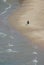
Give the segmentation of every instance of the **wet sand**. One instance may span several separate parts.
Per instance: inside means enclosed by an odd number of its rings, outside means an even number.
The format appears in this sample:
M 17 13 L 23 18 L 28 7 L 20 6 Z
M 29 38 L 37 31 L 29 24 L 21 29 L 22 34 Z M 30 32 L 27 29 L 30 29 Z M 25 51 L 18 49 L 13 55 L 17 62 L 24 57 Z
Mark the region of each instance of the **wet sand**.
M 42 0 L 37 1 L 39 0 L 32 0 L 34 1 L 30 0 L 32 1 L 26 0 L 24 0 L 20 8 L 19 8 L 9 16 L 9 22 L 12 27 L 19 31 L 21 31 L 19 32 L 28 38 L 28 39 L 32 40 L 33 43 L 42 43 L 42 46 L 44 46 L 44 1 Z M 30 22 L 30 24 L 27 24 L 28 19 Z

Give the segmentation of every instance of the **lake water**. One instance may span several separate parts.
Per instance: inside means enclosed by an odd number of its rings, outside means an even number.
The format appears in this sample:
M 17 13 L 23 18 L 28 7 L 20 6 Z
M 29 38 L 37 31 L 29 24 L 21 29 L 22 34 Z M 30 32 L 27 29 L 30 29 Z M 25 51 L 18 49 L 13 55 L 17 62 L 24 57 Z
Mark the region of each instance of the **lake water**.
M 11 28 L 11 27 L 8 23 L 8 19 L 7 21 L 8 15 L 10 15 L 12 11 L 13 11 L 18 7 L 20 7 L 20 3 L 19 5 L 18 1 L 13 1 L 11 4 L 11 1 L 4 2 L 4 0 L 0 0 L 0 65 L 44 65 L 44 50 L 37 45 L 35 45 L 30 41 L 32 40 L 27 40 L 29 39 L 25 38 L 25 36 L 23 36 L 17 31 Z M 13 2 L 14 2 L 14 3 L 13 4 Z

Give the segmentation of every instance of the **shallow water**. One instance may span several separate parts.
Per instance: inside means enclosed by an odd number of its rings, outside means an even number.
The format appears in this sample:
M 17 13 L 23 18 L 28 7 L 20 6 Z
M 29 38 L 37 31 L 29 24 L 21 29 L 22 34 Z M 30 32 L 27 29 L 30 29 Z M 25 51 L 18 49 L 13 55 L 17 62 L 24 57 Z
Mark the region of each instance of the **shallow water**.
M 11 28 L 12 27 L 8 24 L 8 20 L 7 19 L 9 15 L 10 15 L 12 11 L 16 9 L 16 8 L 20 6 L 18 2 L 17 2 L 13 4 L 12 2 L 12 4 L 9 2 L 11 4 L 11 8 L 7 9 L 7 11 L 3 14 L 1 14 L 3 11 L 5 11 L 5 7 L 6 8 L 10 5 L 6 3 L 8 2 L 4 3 L 3 0 L 0 0 L 0 4 L 1 2 L 0 7 L 0 12 L 1 16 L 0 14 L 0 65 L 44 65 L 44 50 L 37 45 L 35 45 L 30 41 L 32 40 L 29 40 L 23 36 L 17 31 Z

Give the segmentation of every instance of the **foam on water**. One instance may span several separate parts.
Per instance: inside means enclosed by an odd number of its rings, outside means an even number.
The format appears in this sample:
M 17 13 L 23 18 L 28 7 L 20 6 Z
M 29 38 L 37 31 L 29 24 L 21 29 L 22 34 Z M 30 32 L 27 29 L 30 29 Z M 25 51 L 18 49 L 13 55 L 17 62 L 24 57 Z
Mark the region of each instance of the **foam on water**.
M 15 45 L 8 43 L 9 48 L 10 47 L 13 47 Z
M 0 15 L 2 15 L 6 13 L 8 9 L 12 8 L 11 7 L 11 5 L 12 4 L 6 3 L 10 6 L 6 8 L 5 9 Z M 7 0 L 3 0 L 5 1 Z
M 16 53 L 18 52 L 11 49 L 7 49 L 7 50 L 0 51 L 0 54 L 5 53 Z
M 8 49 L 5 51 L 10 52 L 16 53 L 18 51 L 13 51 L 12 49 Z
M 38 54 L 37 49 L 38 51 L 38 46 L 36 45 L 35 44 L 34 49 L 32 53 L 33 56 L 34 54 L 34 59 L 32 59 L 33 64 L 36 65 L 37 65 L 38 61 Z
M 7 36 L 7 34 L 5 34 L 2 36 L 0 37 L 4 37 L 3 38 Z
M 2 15 L 6 13 L 8 11 L 6 10 L 4 11 L 0 14 L 1 15 Z
M 38 53 L 37 52 L 33 52 L 33 54 L 37 55 Z
M 33 65 L 37 65 L 38 62 L 37 57 L 33 60 L 31 61 L 35 64 Z
M 7 34 L 0 32 L 1 37 L 3 37 L 7 36 Z
M 39 62 L 35 59 L 32 61 L 35 63 Z
M 11 4 L 8 5 L 10 6 L 4 9 L 7 10 L 10 8 L 11 8 Z

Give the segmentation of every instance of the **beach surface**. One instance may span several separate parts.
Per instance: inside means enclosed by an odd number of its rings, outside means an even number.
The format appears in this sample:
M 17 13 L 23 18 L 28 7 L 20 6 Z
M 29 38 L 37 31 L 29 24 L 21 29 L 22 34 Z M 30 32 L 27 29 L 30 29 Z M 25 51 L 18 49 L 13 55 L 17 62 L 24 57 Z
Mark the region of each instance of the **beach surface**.
M 29 13 L 31 16 L 31 12 L 30 14 L 29 11 L 27 15 L 26 11 L 27 13 L 29 6 L 27 9 L 26 5 L 27 6 L 30 4 L 25 5 L 27 4 L 25 3 L 30 3 L 24 0 L 23 1 L 19 0 L 21 2 L 18 2 L 18 0 L 8 0 L 5 2 L 4 3 L 5 0 L 0 0 L 0 4 L 1 2 L 0 7 L 0 65 L 44 65 L 44 46 L 42 42 L 42 46 L 40 43 L 40 45 L 32 43 L 31 39 L 32 40 L 33 40 L 31 36 L 31 35 L 33 32 L 35 30 L 36 32 L 36 28 L 34 29 L 34 26 L 33 28 L 32 25 L 31 20 L 32 22 L 31 18 L 28 18 L 28 15 Z M 31 21 L 30 22 L 29 26 L 28 24 L 27 26 L 27 20 Z M 9 17 L 9 21 L 8 23 L 8 19 Z M 31 34 L 31 30 L 32 32 Z M 31 1 L 30 2 L 31 4 Z M 34 25 L 34 22 L 33 23 Z
M 37 43 L 43 43 L 44 46 L 44 1 L 42 0 L 37 1 L 39 0 L 32 0 L 34 1 L 30 0 L 32 1 L 28 0 L 24 0 L 21 6 L 22 7 L 19 7 L 16 11 L 12 12 L 12 13 L 9 17 L 9 23 L 10 23 L 12 27 L 21 32 L 21 34 L 25 35 L 28 39 L 32 40 L 32 42 Z M 29 24 L 27 24 L 27 22 L 29 19 Z

